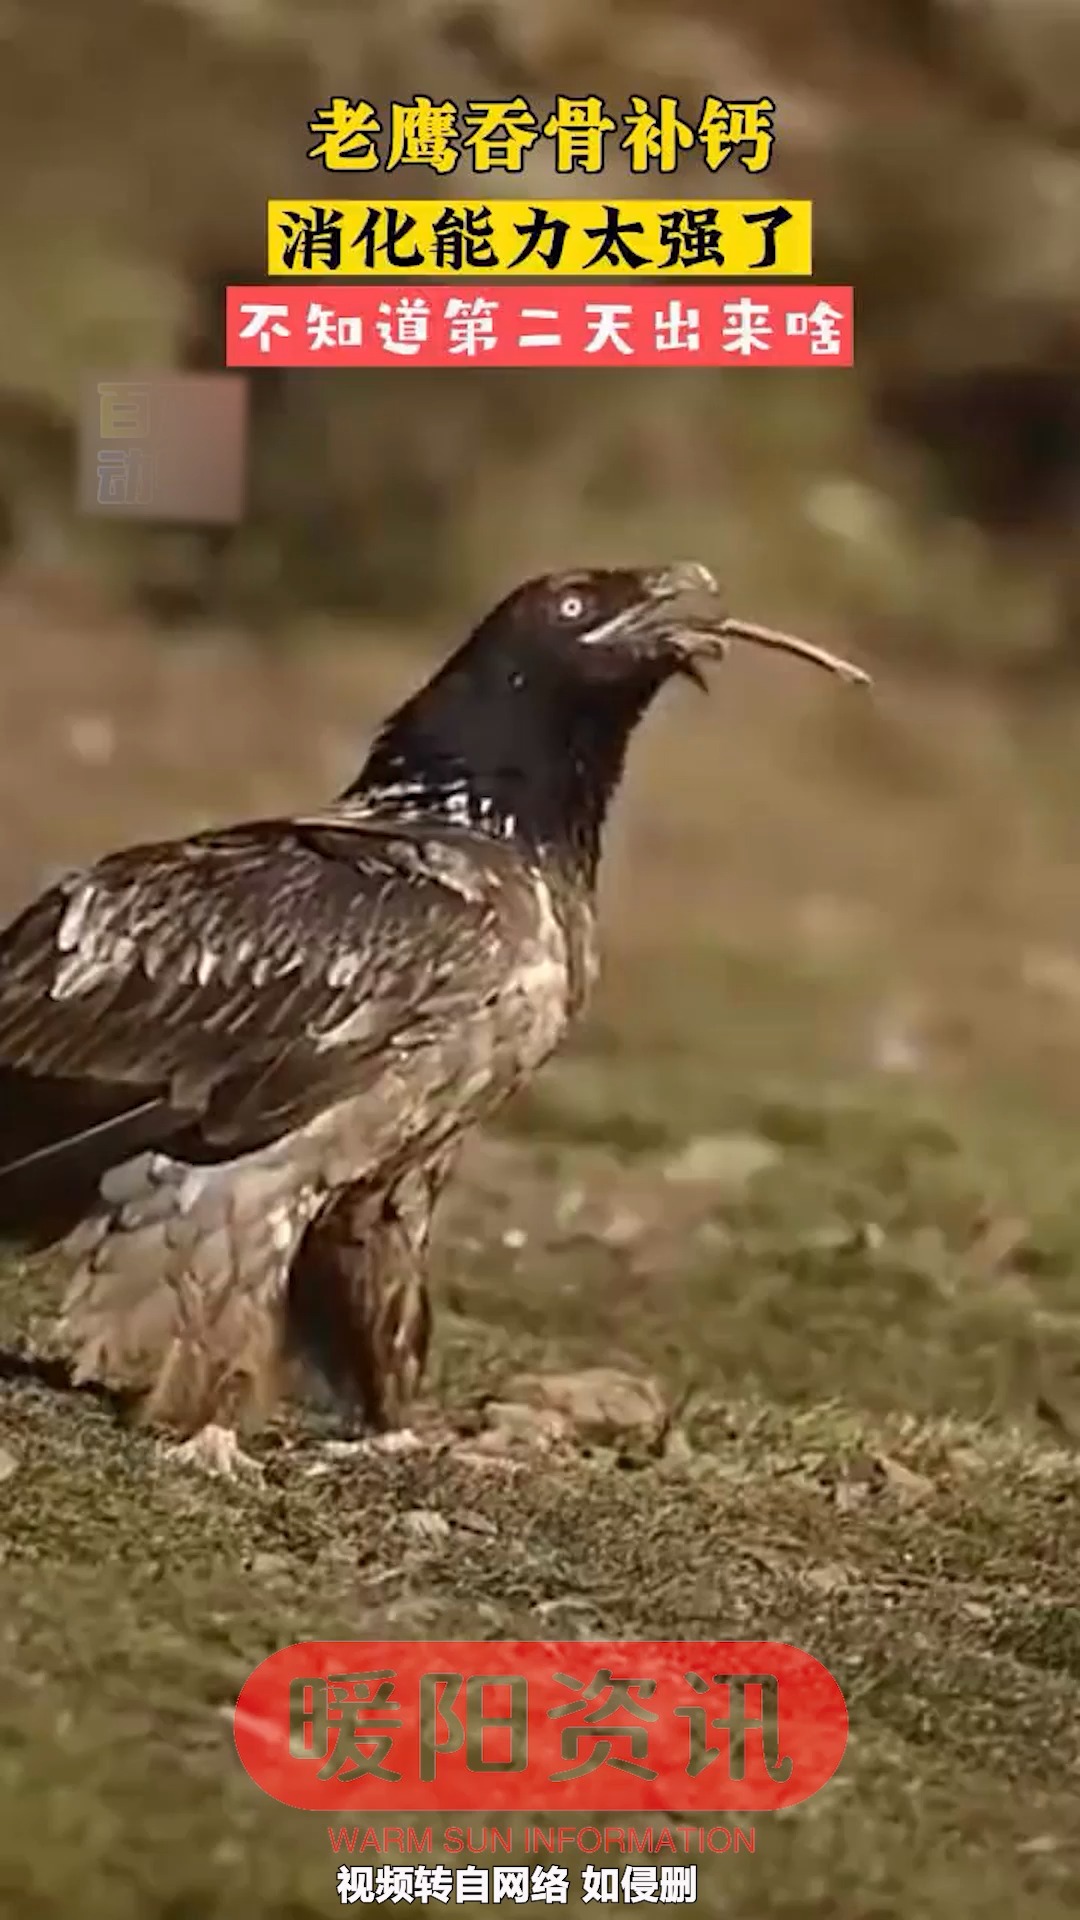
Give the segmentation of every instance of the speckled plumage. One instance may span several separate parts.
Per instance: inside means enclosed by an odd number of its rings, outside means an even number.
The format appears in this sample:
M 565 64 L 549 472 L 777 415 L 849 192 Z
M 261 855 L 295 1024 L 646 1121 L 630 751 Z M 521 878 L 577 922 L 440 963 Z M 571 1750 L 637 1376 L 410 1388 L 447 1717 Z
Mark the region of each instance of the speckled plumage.
M 248 829 L 111 859 L 65 893 L 59 889 L 10 934 L 0 1015 L 1 1093 L 18 1101 L 17 1075 L 34 1075 L 42 1099 L 56 1085 L 58 1124 L 69 1105 L 66 1083 L 91 1084 L 107 1124 L 95 1143 L 109 1160 L 117 1150 L 107 1121 L 133 1114 L 144 1150 L 102 1173 L 98 1200 L 63 1251 L 77 1265 L 61 1328 L 80 1373 L 153 1393 L 148 1412 L 182 1427 L 223 1412 L 242 1418 L 246 1399 L 264 1395 L 276 1349 L 269 1329 L 305 1231 L 318 1218 L 303 1260 L 323 1264 L 345 1221 L 367 1214 L 380 1244 L 394 1241 L 386 1204 L 411 1169 L 441 1157 L 443 1146 L 513 1090 L 555 1047 L 585 982 L 571 979 L 565 938 L 544 880 L 505 843 L 469 848 L 458 828 L 429 843 L 422 828 L 337 825 Z M 76 905 L 78 940 L 58 938 Z M 376 1391 L 360 1395 L 370 1417 L 381 1417 Z M 164 1379 L 157 1362 L 164 1346 L 175 1356 Z
M 546 1061 L 587 999 L 596 971 L 594 896 L 602 827 L 632 729 L 664 681 L 688 667 L 691 652 L 657 610 L 702 575 L 685 567 L 658 574 L 621 571 L 548 577 L 519 588 L 384 726 L 356 783 L 326 810 L 120 851 L 52 887 L 0 934 L 0 1228 L 54 1249 L 69 1281 L 54 1340 L 76 1372 L 136 1395 L 146 1418 L 184 1435 L 246 1423 L 280 1391 L 282 1362 L 299 1346 L 375 1426 L 399 1419 L 422 1374 L 432 1320 L 424 1272 L 433 1210 L 462 1139 Z

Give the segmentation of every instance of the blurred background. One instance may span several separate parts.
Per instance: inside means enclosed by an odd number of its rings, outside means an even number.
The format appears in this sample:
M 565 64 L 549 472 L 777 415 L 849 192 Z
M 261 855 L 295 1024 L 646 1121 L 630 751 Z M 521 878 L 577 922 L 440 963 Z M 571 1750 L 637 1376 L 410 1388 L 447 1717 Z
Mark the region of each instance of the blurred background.
M 669 1631 L 745 1604 L 722 1568 L 752 1535 L 756 1617 L 865 1677 L 859 1842 L 843 1855 L 838 1812 L 792 1824 L 712 1911 L 857 1916 L 1074 1911 L 1080 1869 L 1040 1756 L 1080 1674 L 1074 1569 L 1080 1317 L 1080 8 L 1069 0 L 542 0 L 2 0 L 0 86 L 5 268 L 0 294 L 0 901 L 12 907 L 55 869 L 120 842 L 312 802 L 345 780 L 377 719 L 490 602 L 535 568 L 697 556 L 723 576 L 736 610 L 849 652 L 876 675 L 867 699 L 790 662 L 742 655 L 717 674 L 709 702 L 675 691 L 638 742 L 605 876 L 607 975 L 588 1027 L 477 1158 L 447 1217 L 438 1391 L 453 1401 L 520 1364 L 644 1366 L 700 1406 L 686 1447 L 720 1450 L 723 1511 L 689 1509 L 653 1565 L 599 1528 L 610 1627 Z M 84 369 L 220 366 L 222 288 L 263 279 L 266 198 L 361 189 L 305 160 L 310 114 L 334 92 L 373 100 L 599 92 L 617 114 L 631 91 L 776 101 L 771 191 L 814 199 L 816 279 L 856 287 L 854 372 L 295 372 L 253 376 L 250 513 L 231 531 L 106 524 L 75 512 L 75 418 Z M 206 1858 L 144 1808 L 182 1891 L 158 1897 L 150 1840 L 136 1863 L 127 1824 L 142 1760 L 115 1758 L 140 1719 L 119 1678 L 85 1710 L 97 1759 L 49 1786 L 72 1689 L 101 1659 L 72 1624 L 108 1604 L 62 1557 L 103 1558 L 96 1513 L 125 1572 L 125 1645 L 170 1676 L 155 1738 L 179 1739 L 190 1703 L 226 1697 L 255 1656 L 328 1618 L 356 1629 L 354 1573 L 335 1560 L 349 1511 L 310 1521 L 312 1493 L 257 1525 L 163 1493 L 139 1536 L 143 1484 L 97 1423 L 68 1430 L 21 1398 L 10 1409 L 10 1481 L 25 1550 L 15 1604 L 35 1683 L 18 1701 L 17 1821 L 0 1838 L 0 1884 L 21 1914 L 58 1914 L 83 1867 L 103 1914 L 306 1914 L 331 1910 L 329 1865 L 295 1865 L 266 1809 L 257 1862 L 238 1781 L 219 1858 L 219 1764 L 196 1738 L 178 1805 L 206 1837 Z M 851 1456 L 873 1457 L 907 1516 L 856 1536 L 864 1493 L 840 1497 Z M 455 1630 L 541 1630 L 519 1576 L 494 1627 L 457 1580 Z M 246 1570 L 269 1554 L 265 1607 L 220 1570 L 242 1539 Z M 707 1586 L 671 1587 L 690 1539 L 712 1543 Z M 732 164 L 711 184 L 680 167 L 687 191 L 758 192 Z M 907 1631 L 918 1632 L 929 1681 L 903 1691 Z M 900 1562 L 934 1569 L 905 1617 Z M 42 1818 L 57 1847 L 46 1864 L 24 1836 Z M 25 1324 L 26 1294 L 13 1287 L 5 1320 Z M 934 1719 L 934 1675 L 958 1712 Z M 554 191 L 537 160 L 524 188 Z

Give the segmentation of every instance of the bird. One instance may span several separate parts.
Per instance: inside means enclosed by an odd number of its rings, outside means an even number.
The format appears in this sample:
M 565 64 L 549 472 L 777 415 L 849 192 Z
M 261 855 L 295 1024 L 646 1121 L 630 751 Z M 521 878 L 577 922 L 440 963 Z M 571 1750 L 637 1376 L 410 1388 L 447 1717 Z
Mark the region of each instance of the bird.
M 401 1428 L 424 1377 L 433 1328 L 427 1263 L 434 1214 L 465 1140 L 544 1065 L 589 1003 L 598 974 L 597 885 L 604 830 L 633 732 L 663 687 L 680 676 L 706 686 L 703 663 L 723 657 L 733 637 L 786 648 L 858 681 L 862 670 L 792 637 L 721 616 L 717 578 L 699 561 L 655 567 L 585 568 L 533 577 L 508 593 L 377 730 L 359 773 L 329 805 L 114 851 L 54 883 L 0 931 L 0 1234 L 56 1265 L 66 1289 L 44 1342 L 72 1381 L 108 1388 L 182 1459 L 225 1474 L 253 1465 L 239 1439 L 273 1412 L 298 1357 L 317 1368 L 341 1406 L 376 1434 Z

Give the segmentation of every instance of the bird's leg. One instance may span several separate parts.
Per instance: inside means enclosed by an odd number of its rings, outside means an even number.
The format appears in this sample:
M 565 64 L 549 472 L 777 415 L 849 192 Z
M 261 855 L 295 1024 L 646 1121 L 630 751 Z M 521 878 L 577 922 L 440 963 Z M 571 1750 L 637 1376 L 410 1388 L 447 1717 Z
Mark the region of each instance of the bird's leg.
M 184 1442 L 163 1445 L 162 1456 L 174 1464 L 192 1467 L 216 1477 L 238 1478 L 241 1474 L 262 1478 L 263 1469 L 260 1463 L 241 1449 L 236 1429 L 209 1422 Z
M 398 1213 L 392 1196 L 350 1191 L 310 1230 L 294 1265 L 291 1281 L 289 1323 L 295 1345 L 312 1361 L 345 1406 L 357 1409 L 367 1427 L 381 1434 L 398 1427 L 421 1377 L 427 1349 L 429 1314 L 423 1258 Z
M 445 1154 L 402 1175 L 388 1192 L 358 1186 L 345 1191 L 309 1231 L 292 1270 L 289 1329 L 296 1345 L 318 1368 L 344 1403 L 358 1408 L 367 1426 L 381 1436 L 383 1450 L 408 1450 L 402 1422 L 422 1378 L 428 1350 L 431 1318 L 426 1269 L 433 1205 L 450 1170 L 451 1155 Z

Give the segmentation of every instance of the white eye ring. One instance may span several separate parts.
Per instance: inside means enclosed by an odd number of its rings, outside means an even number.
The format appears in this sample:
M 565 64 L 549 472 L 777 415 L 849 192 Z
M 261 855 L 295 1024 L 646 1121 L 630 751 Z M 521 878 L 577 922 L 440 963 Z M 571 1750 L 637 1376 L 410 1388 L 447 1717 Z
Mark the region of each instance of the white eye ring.
M 559 605 L 559 612 L 561 617 L 570 620 L 578 619 L 584 611 L 584 602 L 581 596 L 575 593 L 568 593 L 561 598 Z

